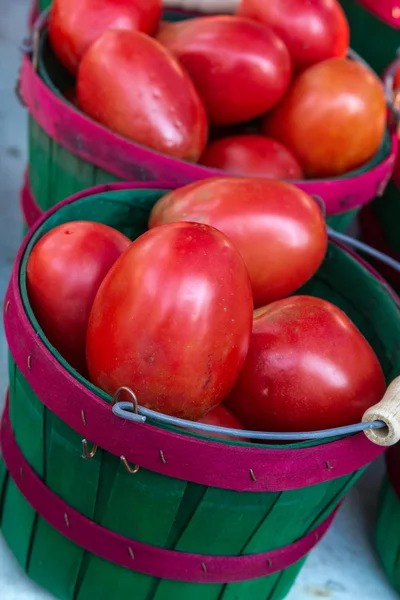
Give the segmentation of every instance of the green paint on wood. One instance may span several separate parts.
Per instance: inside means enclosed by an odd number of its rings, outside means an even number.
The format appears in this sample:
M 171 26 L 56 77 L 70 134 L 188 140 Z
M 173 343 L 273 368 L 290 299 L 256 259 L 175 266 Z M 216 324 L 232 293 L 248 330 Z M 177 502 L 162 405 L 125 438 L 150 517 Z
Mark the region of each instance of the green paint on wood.
M 375 545 L 380 561 L 387 576 L 394 589 L 400 594 L 400 502 L 387 476 L 385 475 L 381 491 L 378 516 L 375 527 Z

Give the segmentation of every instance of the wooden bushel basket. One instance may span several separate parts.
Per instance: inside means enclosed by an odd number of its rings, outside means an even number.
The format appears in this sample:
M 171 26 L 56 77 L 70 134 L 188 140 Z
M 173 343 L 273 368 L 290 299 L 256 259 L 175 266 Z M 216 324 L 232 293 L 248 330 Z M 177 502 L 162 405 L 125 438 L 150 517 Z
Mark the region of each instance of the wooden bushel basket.
M 382 420 L 387 428 L 337 436 L 282 445 L 218 440 L 153 421 L 134 423 L 116 415 L 119 403 L 112 406 L 111 398 L 79 376 L 48 343 L 31 310 L 26 291 L 26 264 L 33 246 L 45 232 L 62 223 L 78 219 L 92 219 L 115 227 L 133 239 L 145 230 L 150 207 L 173 185 L 117 184 L 101 186 L 75 196 L 45 214 L 27 236 L 18 254 L 4 303 L 4 324 L 10 352 L 9 369 L 10 389 L 1 427 L 0 498 L 2 533 L 26 574 L 61 600 L 118 600 L 133 596 L 137 600 L 279 600 L 287 594 L 307 554 L 327 529 L 339 504 L 367 465 L 400 436 L 400 427 L 392 421 L 399 406 L 396 383 L 389 387 L 384 400 L 366 413 L 364 421 Z M 328 299 L 344 310 L 360 329 L 376 351 L 389 384 L 400 372 L 400 315 L 398 300 L 388 286 L 348 250 L 331 241 L 324 264 L 302 292 Z
M 228 175 L 221 171 L 175 159 L 129 141 L 93 121 L 66 100 L 63 94 L 73 83 L 71 77 L 60 64 L 51 49 L 47 35 L 45 14 L 42 14 L 33 32 L 31 52 L 24 55 L 18 86 L 19 94 L 29 111 L 29 174 L 26 193 L 30 195 L 40 211 L 44 211 L 66 197 L 95 185 L 118 181 L 153 181 L 172 180 L 181 185 L 216 175 Z M 383 193 L 392 173 L 398 139 L 388 129 L 380 149 L 371 161 L 360 168 L 340 177 L 320 180 L 305 180 L 294 183 L 311 195 L 319 196 L 324 199 L 329 225 L 340 231 L 344 231 L 362 206 Z M 172 20 L 187 18 L 189 14 L 168 9 L 163 17 Z M 24 214 L 28 226 L 32 225 L 31 214 Z
M 398 444 L 389 449 L 386 455 L 386 460 L 387 472 L 384 478 L 381 490 L 380 500 L 377 519 L 375 527 L 375 546 L 382 566 L 390 582 L 396 591 L 400 594 L 400 445 Z

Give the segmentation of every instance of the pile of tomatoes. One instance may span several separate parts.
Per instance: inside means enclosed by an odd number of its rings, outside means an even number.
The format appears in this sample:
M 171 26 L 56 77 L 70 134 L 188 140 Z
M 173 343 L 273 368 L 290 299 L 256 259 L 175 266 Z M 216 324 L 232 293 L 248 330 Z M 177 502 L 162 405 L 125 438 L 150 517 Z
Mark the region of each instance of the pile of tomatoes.
M 133 389 L 140 405 L 180 418 L 242 429 L 272 431 L 309 431 L 359 422 L 365 409 L 379 401 L 385 390 L 385 380 L 376 355 L 358 329 L 338 307 L 320 298 L 293 294 L 314 275 L 324 259 L 327 246 L 327 229 L 318 203 L 294 185 L 271 179 L 231 177 L 217 177 L 188 185 L 161 197 L 150 212 L 149 229 L 132 242 L 116 229 L 97 223 L 78 221 L 60 225 L 44 235 L 34 247 L 27 263 L 27 286 L 30 304 L 48 340 L 75 369 L 111 396 L 123 385 Z
M 386 104 L 381 82 L 367 67 L 346 57 L 349 44 L 349 26 L 338 0 L 316 0 L 312 2 L 272 0 L 242 0 L 235 16 L 219 15 L 195 18 L 173 23 L 161 21 L 162 0 L 54 0 L 49 20 L 49 35 L 52 46 L 60 60 L 77 78 L 76 92 L 67 91 L 67 98 L 75 97 L 78 109 L 121 136 L 170 156 L 224 170 L 238 175 L 267 177 L 294 180 L 338 176 L 356 169 L 371 159 L 380 147 L 386 126 Z

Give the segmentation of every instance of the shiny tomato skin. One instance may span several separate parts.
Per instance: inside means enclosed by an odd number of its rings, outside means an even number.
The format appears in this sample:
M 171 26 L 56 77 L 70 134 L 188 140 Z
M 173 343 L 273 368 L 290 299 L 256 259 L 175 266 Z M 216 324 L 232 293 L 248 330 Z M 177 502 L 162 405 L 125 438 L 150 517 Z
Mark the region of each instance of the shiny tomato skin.
M 227 177 L 220 177 L 193 183 L 170 193 L 159 200 L 153 208 L 149 221 L 150 228 L 173 221 L 193 221 L 205 223 L 222 231 L 235 245 L 244 258 L 251 279 L 255 307 L 259 307 L 288 295 L 305 283 L 315 272 L 323 260 L 327 245 L 326 225 L 322 213 L 314 200 L 300 189 L 290 184 L 274 180 Z
M 148 231 L 135 241 L 106 277 L 95 299 L 89 322 L 87 341 L 87 359 L 90 377 L 96 385 L 112 395 L 121 386 L 129 386 L 135 393 L 140 405 L 174 416 L 196 421 L 225 398 L 233 385 L 246 357 L 251 332 L 253 307 L 249 277 L 242 258 L 226 236 L 213 228 L 195 223 L 174 223 Z
M 319 298 L 304 296 L 292 296 L 255 311 L 252 337 L 249 352 L 244 366 L 234 388 L 226 402 L 248 428 L 269 431 L 312 431 L 358 423 L 366 409 L 380 400 L 385 392 L 385 380 L 377 358 L 369 344 L 348 317 L 336 306 Z
M 382 86 L 378 78 L 363 65 L 348 59 L 331 59 L 311 67 L 299 75 L 282 101 L 265 119 L 262 128 L 264 134 L 278 140 L 290 149 L 297 158 L 308 177 L 320 178 L 341 175 L 359 167 L 373 157 L 378 150 L 383 139 L 386 123 L 386 103 Z
M 297 160 L 287 148 L 275 140 L 257 134 L 248 134 L 246 135 L 237 135 L 223 138 L 210 143 L 207 147 L 199 162 L 203 165 L 248 177 L 263 177 L 280 179 L 301 180 L 303 176 L 303 172 Z
M 174 58 L 155 40 L 142 33 L 130 31 L 108 31 L 95 42 L 84 56 L 78 72 L 78 102 L 81 109 L 91 117 L 115 132 L 133 141 L 174 157 L 196 162 L 206 146 L 208 125 L 204 107 L 190 79 Z
M 238 418 L 226 407 L 224 403 L 221 403 L 209 412 L 201 419 L 198 422 L 214 426 L 222 427 L 240 430 L 244 430 L 246 429 Z M 201 433 L 211 437 L 215 437 L 219 439 L 224 439 L 238 441 L 248 441 L 245 438 L 214 433 L 197 431 L 197 433 Z
M 95 41 L 108 29 L 129 30 L 137 30 L 150 34 L 154 34 L 158 27 L 162 9 L 162 0 L 54 0 L 51 9 L 49 23 L 49 35 L 51 44 L 58 57 L 67 69 L 76 74 L 80 62 L 84 54 Z
M 258 23 L 232 16 L 214 16 L 193 19 L 172 24 L 159 32 L 157 38 L 180 62 L 190 75 L 204 103 L 211 123 L 217 125 L 225 125 L 243 122 L 261 115 L 270 109 L 283 95 L 290 83 L 292 71 L 290 55 L 284 43 L 268 28 Z
M 86 334 L 92 304 L 100 284 L 114 263 L 129 246 L 131 242 L 126 236 L 114 229 L 102 224 L 83 221 L 77 221 L 61 225 L 48 232 L 40 239 L 31 252 L 27 265 L 27 288 L 30 305 L 43 331 L 50 342 L 70 365 L 82 374 L 86 374 L 86 361 L 85 356 Z
M 400 90 L 400 67 L 399 67 L 396 72 L 394 79 L 394 84 L 393 89 L 396 90 Z
M 242 0 L 237 12 L 239 16 L 250 18 L 268 25 L 285 43 L 291 55 L 295 71 L 301 71 L 312 65 L 327 59 L 337 57 L 345 57 L 349 46 L 350 36 L 349 25 L 342 7 L 336 0 Z

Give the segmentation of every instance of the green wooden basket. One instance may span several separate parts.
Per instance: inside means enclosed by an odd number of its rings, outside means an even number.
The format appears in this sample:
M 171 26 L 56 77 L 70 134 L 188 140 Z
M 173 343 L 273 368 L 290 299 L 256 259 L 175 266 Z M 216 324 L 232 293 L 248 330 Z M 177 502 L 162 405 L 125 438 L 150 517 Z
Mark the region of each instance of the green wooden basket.
M 61 600 L 116 600 L 133 597 L 137 600 L 279 600 L 287 594 L 304 561 L 305 556 L 326 529 L 334 510 L 365 468 L 384 449 L 360 434 L 282 445 L 219 441 L 148 421 L 143 424 L 128 422 L 113 414 L 109 397 L 73 371 L 45 338 L 29 306 L 26 289 L 26 264 L 33 246 L 44 233 L 59 224 L 73 220 L 90 219 L 113 226 L 134 239 L 145 230 L 150 209 L 166 190 L 140 184 L 113 184 L 77 195 L 49 211 L 28 234 L 18 254 L 4 304 L 4 321 L 9 350 L 9 398 L 1 429 L 3 459 L 0 463 L 0 512 L 2 532 L 13 553 L 29 576 Z M 368 339 L 378 356 L 389 384 L 400 372 L 400 319 L 397 301 L 390 289 L 350 252 L 331 242 L 325 261 L 303 292 L 330 300 L 343 309 Z M 82 438 L 90 440 L 87 447 L 82 458 Z
M 38 211 L 44 211 L 68 196 L 95 185 L 118 181 L 154 181 L 171 180 L 183 184 L 217 175 L 227 174 L 221 171 L 171 158 L 124 139 L 96 123 L 84 115 L 65 99 L 64 93 L 74 84 L 73 79 L 59 63 L 50 47 L 45 26 L 43 22 L 36 29 L 42 33 L 35 40 L 33 56 L 24 56 L 20 77 L 20 94 L 29 111 L 29 175 L 28 188 Z M 388 130 L 381 147 L 373 159 L 361 168 L 343 176 L 330 179 L 298 181 L 294 183 L 310 194 L 319 196 L 324 200 L 329 224 L 339 231 L 344 231 L 348 226 L 361 206 L 383 192 L 392 171 L 397 142 Z M 166 11 L 164 18 L 175 20 L 189 17 L 182 11 Z M 28 225 L 32 225 L 30 210 L 24 217 Z
M 386 456 L 387 472 L 384 478 L 381 490 L 378 512 L 375 528 L 375 546 L 383 568 L 390 582 L 396 591 L 400 594 L 400 447 L 398 443 L 394 448 L 390 448 Z

